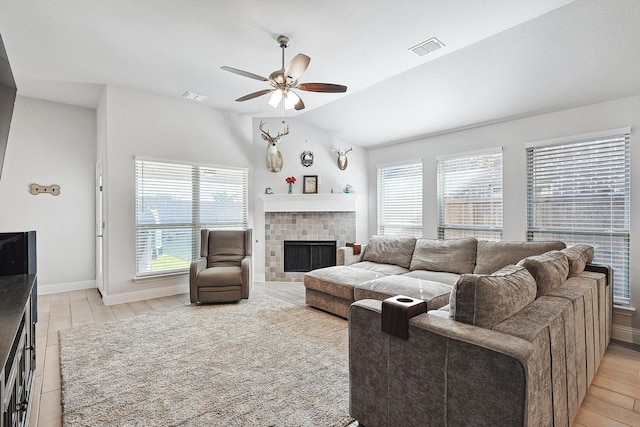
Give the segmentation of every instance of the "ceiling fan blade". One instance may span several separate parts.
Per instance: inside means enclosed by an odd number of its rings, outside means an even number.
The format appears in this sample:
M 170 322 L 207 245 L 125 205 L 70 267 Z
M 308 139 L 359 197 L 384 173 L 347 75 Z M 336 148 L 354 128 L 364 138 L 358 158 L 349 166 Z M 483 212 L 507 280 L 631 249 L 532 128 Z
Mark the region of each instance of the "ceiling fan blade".
M 264 77 L 245 71 L 238 69 L 226 66 L 222 66 L 221 69 L 236 74 L 254 79 L 262 81 L 268 81 L 268 79 Z
M 304 102 L 301 100 L 303 99 L 299 97 L 299 101 L 294 105 L 295 110 L 301 110 L 305 108 Z
M 297 89 L 314 92 L 337 93 L 347 92 L 347 86 L 335 84 L 323 83 L 302 83 L 297 85 Z
M 269 93 L 276 89 L 264 89 L 244 96 L 235 100 L 238 102 L 240 102 L 255 98 Z
M 290 78 L 293 82 L 299 79 L 307 68 L 310 62 L 310 57 L 303 54 L 299 53 L 291 60 L 285 69 L 284 76 Z

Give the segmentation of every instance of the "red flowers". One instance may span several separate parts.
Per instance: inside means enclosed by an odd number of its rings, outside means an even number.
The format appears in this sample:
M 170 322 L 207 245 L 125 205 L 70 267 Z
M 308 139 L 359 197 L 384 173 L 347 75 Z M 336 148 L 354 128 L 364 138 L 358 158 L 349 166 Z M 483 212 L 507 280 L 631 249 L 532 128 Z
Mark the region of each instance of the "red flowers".
M 296 181 L 296 180 L 295 176 L 290 176 L 292 177 L 287 177 L 286 180 L 287 183 L 295 183 Z

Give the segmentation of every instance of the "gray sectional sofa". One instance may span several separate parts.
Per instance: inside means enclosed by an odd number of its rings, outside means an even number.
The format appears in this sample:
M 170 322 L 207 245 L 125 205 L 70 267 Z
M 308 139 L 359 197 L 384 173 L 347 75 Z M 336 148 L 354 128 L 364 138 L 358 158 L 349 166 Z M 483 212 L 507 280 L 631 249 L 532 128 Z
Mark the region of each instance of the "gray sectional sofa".
M 611 337 L 612 295 L 612 272 L 607 267 L 592 265 L 593 247 L 582 245 L 566 248 L 563 242 L 489 242 L 466 239 L 443 241 L 425 239 L 373 238 L 361 255 L 354 256 L 351 249 L 340 248 L 340 265 L 307 273 L 305 280 L 307 303 L 349 319 L 350 414 L 366 427 L 403 425 L 454 426 L 571 426 Z M 408 340 L 382 332 L 382 299 L 399 294 L 426 301 L 428 311 L 410 319 Z
M 490 274 L 509 264 L 514 264 L 528 256 L 541 254 L 547 251 L 565 249 L 564 242 L 491 242 L 471 238 L 448 240 L 418 239 L 410 237 L 373 237 L 359 255 L 354 255 L 352 247 L 340 247 L 337 253 L 337 265 L 312 271 L 305 274 L 304 281 L 307 304 L 346 318 L 350 306 L 355 300 L 374 299 L 382 300 L 399 294 L 426 300 L 429 309 L 436 309 L 448 304 L 449 294 L 461 275 L 467 273 Z

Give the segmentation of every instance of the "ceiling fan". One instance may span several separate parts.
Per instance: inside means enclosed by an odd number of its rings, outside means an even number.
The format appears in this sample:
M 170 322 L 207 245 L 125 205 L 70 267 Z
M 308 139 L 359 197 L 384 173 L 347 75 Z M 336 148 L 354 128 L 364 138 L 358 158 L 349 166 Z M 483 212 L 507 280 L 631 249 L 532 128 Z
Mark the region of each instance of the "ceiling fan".
M 294 108 L 301 111 L 305 106 L 302 100 L 292 89 L 296 89 L 313 92 L 336 93 L 346 92 L 347 87 L 342 85 L 326 83 L 299 83 L 298 80 L 307 68 L 310 62 L 310 57 L 300 53 L 295 56 L 285 67 L 284 58 L 284 51 L 289 45 L 290 40 L 287 36 L 281 35 L 276 39 L 282 51 L 282 68 L 275 71 L 267 78 L 242 70 L 226 66 L 221 67 L 223 70 L 247 77 L 267 82 L 273 87 L 254 92 L 235 100 L 241 102 L 271 93 L 269 104 L 276 109 L 282 101 L 286 110 Z

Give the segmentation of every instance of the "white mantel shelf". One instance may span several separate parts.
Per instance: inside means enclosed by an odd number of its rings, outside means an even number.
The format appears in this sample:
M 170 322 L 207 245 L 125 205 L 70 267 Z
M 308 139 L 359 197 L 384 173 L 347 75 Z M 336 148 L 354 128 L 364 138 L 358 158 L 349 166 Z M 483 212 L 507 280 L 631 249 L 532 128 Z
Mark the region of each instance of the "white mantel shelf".
M 335 193 L 333 194 L 261 194 L 257 196 L 263 201 L 263 212 L 337 212 L 356 211 L 356 204 L 357 194 L 353 193 Z

